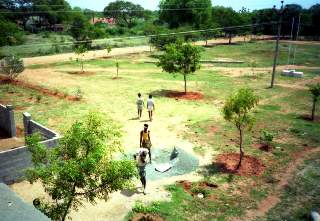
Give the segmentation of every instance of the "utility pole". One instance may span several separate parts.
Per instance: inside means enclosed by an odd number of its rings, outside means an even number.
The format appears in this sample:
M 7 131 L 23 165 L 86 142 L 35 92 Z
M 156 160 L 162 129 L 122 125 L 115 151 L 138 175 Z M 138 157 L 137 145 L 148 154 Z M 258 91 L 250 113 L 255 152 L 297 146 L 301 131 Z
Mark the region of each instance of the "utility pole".
M 279 44 L 281 32 L 281 26 L 283 18 L 283 11 L 284 13 L 283 2 L 285 1 L 281 1 L 281 6 L 280 11 L 277 11 L 280 15 L 280 17 L 278 25 L 278 30 L 276 42 L 275 53 L 274 58 L 273 69 L 271 83 L 270 89 L 274 87 L 274 83 L 276 71 L 276 67 L 278 59 L 279 49 Z M 275 7 L 274 5 L 274 9 L 276 10 Z

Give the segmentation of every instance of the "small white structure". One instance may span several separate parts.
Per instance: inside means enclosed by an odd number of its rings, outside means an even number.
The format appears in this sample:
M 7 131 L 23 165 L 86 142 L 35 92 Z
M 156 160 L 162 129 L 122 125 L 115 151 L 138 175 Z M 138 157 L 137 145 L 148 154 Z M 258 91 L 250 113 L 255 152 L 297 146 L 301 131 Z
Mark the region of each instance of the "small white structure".
M 291 69 L 292 70 L 288 69 L 284 69 L 286 70 L 283 70 L 282 75 L 285 76 L 295 77 L 302 78 L 304 74 L 302 73 L 304 72 L 299 72 L 295 70 Z

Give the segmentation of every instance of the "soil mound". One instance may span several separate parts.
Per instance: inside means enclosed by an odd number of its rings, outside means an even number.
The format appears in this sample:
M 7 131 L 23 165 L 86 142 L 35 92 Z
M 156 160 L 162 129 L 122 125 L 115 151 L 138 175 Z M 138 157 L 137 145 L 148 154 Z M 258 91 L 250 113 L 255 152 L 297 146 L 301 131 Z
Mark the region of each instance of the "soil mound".
M 187 93 L 175 91 L 170 91 L 168 92 L 167 92 L 166 96 L 172 98 L 180 99 L 191 100 L 199 100 L 203 99 L 203 94 L 199 92 L 187 92 Z
M 242 161 L 241 167 L 237 170 L 236 168 L 238 164 L 239 160 L 239 154 L 233 153 L 228 153 L 224 154 L 221 154 L 217 156 L 216 162 L 212 163 L 217 166 L 221 172 L 228 173 L 230 173 L 242 176 L 261 176 L 264 171 L 265 167 L 261 161 L 251 156 L 248 156 L 244 155 Z
M 166 221 L 163 218 L 158 215 L 154 214 L 146 213 L 139 213 L 135 214 L 133 218 L 129 220 L 132 221 Z
M 67 73 L 71 75 L 84 76 L 91 76 L 97 74 L 95 72 L 85 71 L 68 71 Z

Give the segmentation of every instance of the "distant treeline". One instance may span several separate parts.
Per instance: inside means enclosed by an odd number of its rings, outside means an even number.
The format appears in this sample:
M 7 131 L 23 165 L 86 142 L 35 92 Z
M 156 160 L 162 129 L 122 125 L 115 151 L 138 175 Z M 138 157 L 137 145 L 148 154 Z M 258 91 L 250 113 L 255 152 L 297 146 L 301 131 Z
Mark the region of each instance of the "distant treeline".
M 82 9 L 77 7 L 73 8 L 64 0 L 0 0 L 0 46 L 9 45 L 15 45 L 23 43 L 25 34 L 43 32 L 60 32 L 70 34 L 75 40 L 80 41 L 93 39 L 106 38 L 110 36 L 135 35 L 151 35 L 164 33 L 194 30 L 208 30 L 195 35 L 189 35 L 189 38 L 207 38 L 225 35 L 229 36 L 231 41 L 232 35 L 256 34 L 275 35 L 277 30 L 277 24 L 280 14 L 278 9 L 269 8 L 265 9 L 250 11 L 244 7 L 240 11 L 236 11 L 231 8 L 219 6 L 212 7 L 211 0 L 161 0 L 159 6 L 159 10 L 155 11 L 145 10 L 142 6 L 125 1 L 115 1 L 108 4 L 105 8 L 98 12 L 87 9 Z M 293 20 L 294 18 L 293 32 L 295 38 L 298 29 L 298 25 L 300 20 L 300 35 L 317 39 L 320 34 L 320 4 L 316 4 L 308 9 L 304 9 L 300 5 L 294 4 L 285 5 L 283 14 L 282 35 L 290 35 Z M 253 26 L 238 27 L 251 24 Z M 112 18 L 110 20 L 100 18 Z

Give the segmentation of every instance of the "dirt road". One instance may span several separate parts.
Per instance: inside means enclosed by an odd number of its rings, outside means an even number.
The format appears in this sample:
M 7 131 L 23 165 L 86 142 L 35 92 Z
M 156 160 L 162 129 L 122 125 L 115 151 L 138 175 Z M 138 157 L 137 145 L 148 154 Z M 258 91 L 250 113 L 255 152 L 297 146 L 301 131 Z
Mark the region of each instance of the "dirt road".
M 150 46 L 146 45 L 142 46 L 128 47 L 119 48 L 115 48 L 109 53 L 107 53 L 107 50 L 103 50 L 89 51 L 89 52 L 85 54 L 84 59 L 88 60 L 97 58 L 106 57 L 111 57 L 119 55 L 131 54 L 136 53 L 140 53 L 150 51 Z M 59 62 L 63 62 L 71 60 L 75 60 L 78 56 L 74 53 L 67 53 L 63 54 L 60 54 L 44 56 L 25 58 L 23 59 L 26 66 L 38 64 L 47 64 Z M 214 39 L 208 40 L 207 44 L 219 44 L 228 43 L 228 38 L 217 38 L 219 39 Z M 249 41 L 251 37 L 245 37 L 247 38 L 240 36 L 242 37 L 234 37 L 231 42 L 240 42 Z M 204 45 L 207 43 L 204 41 L 199 41 L 194 43 L 194 44 L 199 45 Z M 262 37 L 259 37 L 259 39 L 263 39 L 263 35 Z

